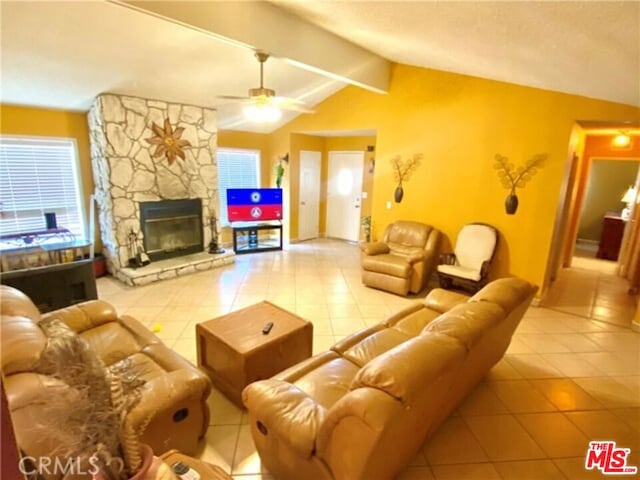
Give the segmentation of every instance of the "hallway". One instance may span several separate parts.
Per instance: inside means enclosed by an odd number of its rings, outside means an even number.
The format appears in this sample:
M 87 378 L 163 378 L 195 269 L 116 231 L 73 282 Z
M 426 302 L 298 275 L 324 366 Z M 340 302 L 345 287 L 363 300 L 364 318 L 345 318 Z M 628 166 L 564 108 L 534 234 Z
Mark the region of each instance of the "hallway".
M 628 284 L 627 280 L 616 275 L 617 263 L 612 261 L 600 260 L 583 255 L 573 257 L 572 267 L 559 270 L 558 276 L 540 305 L 547 308 L 583 317 L 626 327 L 630 327 L 636 308 L 637 296 L 627 294 Z

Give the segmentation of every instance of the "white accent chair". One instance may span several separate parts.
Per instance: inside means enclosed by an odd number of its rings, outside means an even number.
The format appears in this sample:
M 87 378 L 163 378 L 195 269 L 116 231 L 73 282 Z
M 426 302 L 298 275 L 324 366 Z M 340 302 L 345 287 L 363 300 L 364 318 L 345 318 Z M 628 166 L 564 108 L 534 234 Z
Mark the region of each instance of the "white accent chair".
M 452 288 L 455 284 L 460 287 L 467 288 L 475 292 L 481 288 L 487 283 L 490 266 L 498 243 L 498 231 L 492 226 L 482 223 L 469 223 L 462 228 L 458 235 L 454 252 L 441 255 L 439 264 L 437 268 L 439 283 L 442 288 Z

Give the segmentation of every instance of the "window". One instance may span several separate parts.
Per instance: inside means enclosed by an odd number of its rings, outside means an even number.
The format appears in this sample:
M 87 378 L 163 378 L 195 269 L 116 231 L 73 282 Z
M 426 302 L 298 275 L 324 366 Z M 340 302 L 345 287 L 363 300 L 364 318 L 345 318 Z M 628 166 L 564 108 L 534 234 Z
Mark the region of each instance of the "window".
M 219 218 L 222 226 L 228 226 L 226 192 L 226 188 L 257 188 L 261 185 L 259 181 L 260 175 L 260 152 L 252 150 L 219 148 L 217 152 L 218 176 L 220 207 Z
M 60 139 L 40 137 L 18 137 L 0 136 L 0 235 L 16 234 L 46 230 L 45 213 L 55 213 L 58 228 L 66 228 L 79 239 L 85 239 L 85 224 L 83 214 L 81 189 L 75 141 L 71 139 Z

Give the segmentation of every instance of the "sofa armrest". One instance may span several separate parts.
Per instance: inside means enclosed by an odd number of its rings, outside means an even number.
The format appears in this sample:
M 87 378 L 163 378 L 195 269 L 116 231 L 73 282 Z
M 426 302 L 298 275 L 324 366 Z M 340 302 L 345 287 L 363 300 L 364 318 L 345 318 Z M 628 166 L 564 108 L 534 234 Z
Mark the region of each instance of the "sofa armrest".
M 388 245 L 382 242 L 372 242 L 368 243 L 361 244 L 361 250 L 364 254 L 368 255 L 372 255 L 385 254 L 390 252 L 390 249 Z
M 272 435 L 306 458 L 314 453 L 316 446 L 316 437 L 327 413 L 325 408 L 293 384 L 277 380 L 270 379 L 252 383 L 245 388 L 242 395 L 244 404 L 257 423 L 257 427 L 262 435 Z
M 424 261 L 430 253 L 431 252 L 422 251 L 424 252 L 417 253 L 419 252 L 412 253 L 406 257 L 406 260 L 412 265 L 421 261 Z
M 450 310 L 454 307 L 460 304 L 465 303 L 469 300 L 470 296 L 459 293 L 439 288 L 431 290 L 431 291 L 424 300 L 424 305 L 428 308 L 437 312 L 444 313 Z
M 142 435 L 146 426 L 158 415 L 166 415 L 166 412 L 191 398 L 200 398 L 204 401 L 209 395 L 211 391 L 211 385 L 208 378 L 194 369 L 189 370 L 183 369 L 158 376 L 146 382 L 142 387 L 142 394 L 140 400 L 127 415 L 126 420 L 138 434 Z M 208 411 L 204 414 L 208 416 Z

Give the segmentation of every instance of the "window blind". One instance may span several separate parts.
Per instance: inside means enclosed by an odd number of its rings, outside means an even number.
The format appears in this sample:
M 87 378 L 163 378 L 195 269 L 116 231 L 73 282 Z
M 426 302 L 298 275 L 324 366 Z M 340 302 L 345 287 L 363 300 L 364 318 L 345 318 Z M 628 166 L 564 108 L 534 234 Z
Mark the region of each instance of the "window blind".
M 228 226 L 226 188 L 259 188 L 260 166 L 260 155 L 259 151 L 250 150 L 217 148 L 218 177 L 220 204 L 221 210 L 218 215 L 222 226 Z
M 51 212 L 56 213 L 57 227 L 66 228 L 79 238 L 85 238 L 85 227 L 75 141 L 71 139 L 60 139 L 29 137 L 14 137 L 0 136 L 0 235 L 15 234 L 37 231 L 46 229 L 45 214 Z

